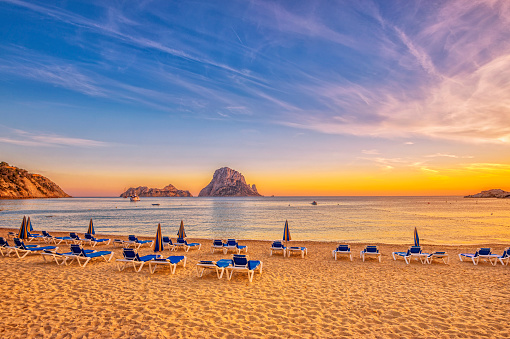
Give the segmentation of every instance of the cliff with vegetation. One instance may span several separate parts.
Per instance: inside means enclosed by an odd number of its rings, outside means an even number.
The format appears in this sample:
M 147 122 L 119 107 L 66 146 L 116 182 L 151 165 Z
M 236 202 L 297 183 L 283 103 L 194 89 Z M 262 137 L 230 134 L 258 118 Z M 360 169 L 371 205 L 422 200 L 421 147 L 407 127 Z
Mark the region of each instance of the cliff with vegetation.
M 482 192 L 472 195 L 465 196 L 465 198 L 510 198 L 510 192 L 505 191 L 500 189 L 493 189 L 489 190 L 483 191 Z
M 179 190 L 170 184 L 165 187 L 161 189 L 157 188 L 149 188 L 145 186 L 140 186 L 136 188 L 130 188 L 119 196 L 125 198 L 136 195 L 140 197 L 192 197 L 191 193 L 186 190 Z
M 7 199 L 38 198 L 56 198 L 71 197 L 66 193 L 56 184 L 42 175 L 29 173 L 28 171 L 12 166 L 5 162 L 0 162 L 0 198 Z
M 242 196 L 260 196 L 255 185 L 248 185 L 243 175 L 236 171 L 227 167 L 223 167 L 215 171 L 213 178 L 207 186 L 200 191 L 199 197 L 208 197 L 206 196 L 217 197 Z

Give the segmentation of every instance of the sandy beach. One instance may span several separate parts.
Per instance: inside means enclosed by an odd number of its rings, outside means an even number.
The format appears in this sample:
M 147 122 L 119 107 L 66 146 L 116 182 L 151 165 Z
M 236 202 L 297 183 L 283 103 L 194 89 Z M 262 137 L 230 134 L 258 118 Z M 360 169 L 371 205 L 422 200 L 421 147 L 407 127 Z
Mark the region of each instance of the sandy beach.
M 98 246 L 94 249 L 116 251 L 112 262 L 91 262 L 83 269 L 75 263 L 69 266 L 58 266 L 54 263 L 45 263 L 40 255 L 30 255 L 25 258 L 0 257 L 0 296 L 2 303 L 1 329 L 3 338 L 238 338 L 242 337 L 253 338 L 399 338 L 422 337 L 427 338 L 510 337 L 509 313 L 510 307 L 508 302 L 510 267 L 485 263 L 475 266 L 470 262 L 459 262 L 457 253 L 474 253 L 477 246 L 422 246 L 424 251 L 446 250 L 450 256 L 450 265 L 439 262 L 427 266 L 415 261 L 408 265 L 402 260 L 394 261 L 390 252 L 404 250 L 407 246 L 378 244 L 383 255 L 381 264 L 375 260 L 361 261 L 358 254 L 365 244 L 351 244 L 354 261 L 343 258 L 335 262 L 331 253 L 338 243 L 292 241 L 292 245 L 307 246 L 309 256 L 287 258 L 277 255 L 270 256 L 270 241 L 239 241 L 248 247 L 249 258 L 263 261 L 263 275 L 256 274 L 251 284 L 245 274 L 236 274 L 229 282 L 224 276 L 220 281 L 213 272 L 197 278 L 195 264 L 200 260 L 215 260 L 232 257 L 218 252 L 210 254 L 211 239 L 188 239 L 202 244 L 202 250 L 185 253 L 188 259 L 186 268 L 178 267 L 174 276 L 162 269 L 151 275 L 147 266 L 139 274 L 130 269 L 119 272 L 114 259 L 122 258 L 122 249 L 113 245 Z M 500 255 L 507 245 L 484 244 Z M 138 250 L 141 255 L 154 253 L 149 247 Z M 167 250 L 162 255 L 182 255 L 185 251 L 171 252 Z M 61 244 L 59 252 L 68 251 L 68 245 Z M 10 229 L 0 229 L 0 235 L 5 237 Z

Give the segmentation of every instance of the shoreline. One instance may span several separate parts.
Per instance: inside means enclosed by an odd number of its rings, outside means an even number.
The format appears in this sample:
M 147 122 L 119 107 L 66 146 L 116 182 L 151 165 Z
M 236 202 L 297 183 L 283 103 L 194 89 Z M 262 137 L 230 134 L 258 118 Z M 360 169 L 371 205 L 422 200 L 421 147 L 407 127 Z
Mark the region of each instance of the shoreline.
M 213 272 L 197 278 L 196 263 L 200 260 L 215 260 L 231 258 L 232 254 L 210 253 L 211 239 L 188 238 L 202 243 L 201 250 L 162 252 L 163 256 L 184 255 L 188 258 L 186 268 L 178 267 L 174 275 L 160 268 L 152 275 L 145 266 L 139 274 L 128 268 L 119 273 L 114 260 L 122 257 L 122 248 L 109 246 L 84 247 L 99 250 L 115 251 L 115 256 L 111 263 L 93 261 L 83 268 L 74 263 L 68 266 L 58 266 L 54 263 L 45 263 L 40 255 L 30 255 L 25 258 L 0 257 L 0 297 L 3 301 L 3 311 L 10 315 L 0 319 L 4 337 L 79 338 L 113 337 L 187 338 L 191 337 L 246 338 L 332 338 L 362 337 L 367 338 L 435 337 L 446 338 L 469 337 L 510 337 L 507 309 L 508 287 L 509 266 L 482 264 L 475 266 L 470 262 L 459 262 L 457 255 L 461 252 L 475 253 L 477 246 L 460 246 L 422 245 L 424 252 L 446 250 L 451 257 L 448 266 L 440 262 L 422 264 L 417 260 L 407 264 L 401 259 L 393 261 L 391 251 L 404 251 L 409 246 L 379 244 L 383 262 L 371 259 L 363 263 L 358 254 L 365 244 L 350 244 L 354 261 L 343 258 L 335 261 L 331 251 L 336 248 L 337 242 L 291 241 L 291 245 L 306 246 L 309 254 L 304 258 L 295 255 L 290 258 L 270 254 L 270 241 L 239 240 L 240 245 L 247 245 L 249 259 L 263 261 L 263 274 L 256 273 L 251 284 L 245 274 L 237 273 L 229 280 L 224 276 L 220 281 Z M 140 255 L 154 254 L 151 248 L 143 247 L 139 250 Z M 501 255 L 504 246 L 493 245 L 493 252 Z M 60 244 L 58 252 L 67 252 L 69 246 Z M 0 229 L 0 236 L 6 236 L 9 229 Z M 69 235 L 63 232 L 49 232 L 56 236 Z M 101 239 L 107 235 L 95 235 Z

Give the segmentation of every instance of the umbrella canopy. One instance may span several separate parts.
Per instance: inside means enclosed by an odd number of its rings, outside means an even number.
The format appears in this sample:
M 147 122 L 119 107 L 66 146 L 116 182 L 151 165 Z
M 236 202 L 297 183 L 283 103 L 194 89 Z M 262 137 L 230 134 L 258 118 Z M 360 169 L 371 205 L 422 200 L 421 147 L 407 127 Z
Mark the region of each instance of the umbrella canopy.
M 181 220 L 179 231 L 178 230 L 177 237 L 180 238 L 186 238 L 186 234 L 184 228 L 183 221 Z
M 23 220 L 20 229 L 18 233 L 18 238 L 21 239 L 27 239 L 28 237 L 27 220 L 25 215 L 23 218 Z
M 160 223 L 158 223 L 158 226 L 153 248 L 154 252 L 159 252 L 164 250 L 163 243 L 161 228 Z
M 29 232 L 32 232 L 33 231 L 33 227 L 32 226 L 30 217 L 28 217 L 27 222 L 28 227 L 27 225 L 27 227 Z
M 95 234 L 95 232 L 92 219 L 91 217 L 88 228 L 87 233 L 93 235 Z
M 288 221 L 286 220 L 284 228 L 283 239 L 283 241 L 290 241 L 291 239 L 291 238 L 289 230 Z
M 414 245 L 416 246 L 420 246 L 419 242 L 419 238 L 417 230 L 417 229 L 415 226 L 414 233 Z

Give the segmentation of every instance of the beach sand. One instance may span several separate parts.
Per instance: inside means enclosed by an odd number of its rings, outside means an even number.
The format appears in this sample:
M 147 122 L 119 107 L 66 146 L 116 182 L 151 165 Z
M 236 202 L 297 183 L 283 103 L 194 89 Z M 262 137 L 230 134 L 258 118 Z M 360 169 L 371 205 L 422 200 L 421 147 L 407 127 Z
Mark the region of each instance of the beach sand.
M 185 253 L 188 259 L 186 268 L 178 267 L 175 275 L 170 275 L 168 269 L 159 269 L 151 275 L 145 266 L 139 274 L 129 268 L 119 273 L 114 259 L 122 257 L 122 250 L 112 246 L 96 246 L 97 250 L 115 250 L 115 258 L 109 263 L 92 261 L 83 269 L 75 263 L 69 266 L 58 266 L 54 263 L 45 263 L 40 255 L 30 255 L 25 258 L 0 257 L 0 295 L 2 314 L 0 326 L 3 338 L 277 338 L 460 338 L 475 337 L 510 338 L 509 310 L 510 266 L 483 264 L 475 266 L 470 262 L 459 262 L 457 254 L 463 252 L 474 253 L 477 246 L 422 246 L 425 251 L 446 250 L 450 256 L 450 264 L 436 263 L 426 266 L 415 260 L 407 266 L 403 260 L 393 261 L 390 252 L 406 250 L 406 245 L 379 245 L 383 255 L 381 264 L 375 260 L 361 261 L 358 252 L 364 248 L 364 244 L 351 244 L 354 261 L 343 258 L 335 262 L 331 252 L 339 243 L 292 241 L 292 245 L 307 246 L 309 255 L 304 259 L 297 256 L 285 259 L 280 255 L 270 256 L 270 241 L 239 241 L 248 246 L 249 258 L 263 261 L 263 275 L 255 274 L 253 282 L 249 283 L 246 274 L 235 274 L 230 282 L 224 277 L 219 281 L 213 271 L 197 278 L 195 265 L 198 260 L 215 260 L 232 257 L 218 252 L 210 254 L 212 240 L 189 239 L 202 243 L 202 250 Z M 497 253 L 502 254 L 505 245 L 486 244 Z M 172 252 L 165 250 L 164 255 L 183 255 L 184 251 Z M 153 253 L 146 246 L 138 252 L 143 255 Z M 68 251 L 68 245 L 61 244 L 59 252 Z M 9 229 L 0 229 L 0 236 L 6 236 Z

